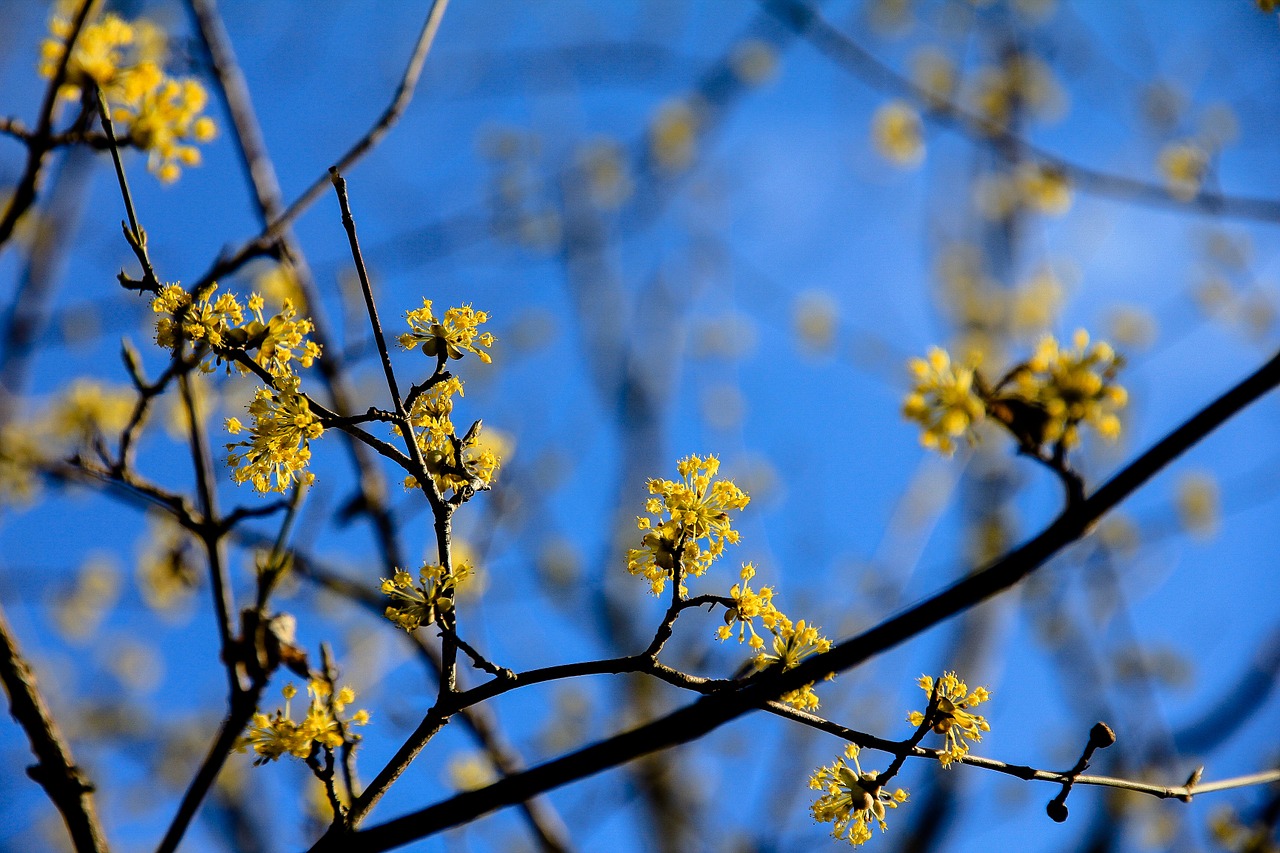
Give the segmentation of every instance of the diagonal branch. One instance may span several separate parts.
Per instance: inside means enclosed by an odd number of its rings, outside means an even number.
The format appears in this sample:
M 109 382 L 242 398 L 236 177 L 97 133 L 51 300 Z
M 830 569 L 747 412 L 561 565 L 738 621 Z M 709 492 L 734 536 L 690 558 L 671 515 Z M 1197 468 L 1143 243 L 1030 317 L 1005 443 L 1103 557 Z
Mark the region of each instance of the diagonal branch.
M 9 697 L 10 713 L 24 730 L 38 763 L 27 770 L 29 776 L 41 785 L 62 815 L 75 849 L 79 853 L 106 851 L 108 847 L 97 818 L 92 797 L 94 787 L 74 763 L 70 752 L 38 689 L 35 677 L 27 661 L 22 657 L 5 618 L 0 609 L 0 678 Z
M 333 166 L 342 172 L 349 169 L 383 139 L 404 113 L 412 99 L 449 0 L 433 0 L 427 16 L 391 102 L 372 126 Z M 202 285 L 239 269 L 250 259 L 267 253 L 288 230 L 299 215 L 318 199 L 329 182 L 328 171 L 319 177 L 296 199 L 266 225 L 259 235 L 217 261 L 201 280 Z M 195 7 L 202 5 L 212 8 L 211 0 L 197 0 Z
M 991 564 L 901 614 L 786 671 L 770 671 L 746 683 L 740 690 L 713 694 L 662 718 L 583 748 L 476 791 L 468 792 L 402 817 L 346 836 L 322 839 L 314 849 L 374 851 L 386 850 L 464 823 L 496 809 L 564 785 L 659 750 L 690 742 L 745 714 L 765 706 L 780 695 L 831 674 L 848 670 L 1017 584 L 1090 529 L 1093 524 L 1181 454 L 1280 383 L 1280 354 L 1172 431 L 1086 499 L 1065 512 L 1038 536 Z

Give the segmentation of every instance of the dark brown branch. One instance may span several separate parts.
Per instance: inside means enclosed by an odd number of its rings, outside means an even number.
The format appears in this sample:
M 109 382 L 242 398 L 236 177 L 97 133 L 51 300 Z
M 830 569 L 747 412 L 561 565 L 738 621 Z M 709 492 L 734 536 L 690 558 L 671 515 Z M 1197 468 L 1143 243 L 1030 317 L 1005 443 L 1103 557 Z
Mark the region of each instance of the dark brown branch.
M 75 849 L 79 853 L 106 851 L 108 846 L 96 816 L 93 799 L 94 788 L 80 768 L 75 765 L 70 752 L 38 689 L 35 676 L 26 660 L 21 655 L 1 608 L 0 611 L 0 679 L 9 698 L 10 713 L 26 734 L 38 763 L 28 768 L 28 775 L 42 787 L 62 815 Z
M 255 679 L 248 689 L 232 694 L 228 715 L 224 720 L 203 762 L 188 787 L 173 819 L 155 853 L 174 853 L 200 806 L 226 761 L 241 733 L 249 722 L 256 709 L 258 700 L 265 683 L 263 679 Z

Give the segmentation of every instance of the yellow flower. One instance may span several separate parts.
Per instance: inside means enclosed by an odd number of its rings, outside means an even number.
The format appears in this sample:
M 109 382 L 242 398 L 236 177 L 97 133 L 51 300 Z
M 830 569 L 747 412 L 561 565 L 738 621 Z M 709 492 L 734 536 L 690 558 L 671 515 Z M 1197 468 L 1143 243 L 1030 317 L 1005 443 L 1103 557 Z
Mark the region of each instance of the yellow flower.
M 775 612 L 775 618 L 769 627 L 773 635 L 772 652 L 760 651 L 752 661 L 757 670 L 762 671 L 772 666 L 779 666 L 784 670 L 792 669 L 808 656 L 827 652 L 831 647 L 830 641 L 821 635 L 816 626 L 807 625 L 804 619 L 794 623 L 782 614 Z M 802 710 L 815 711 L 819 706 L 819 700 L 814 690 L 814 683 L 810 683 L 780 696 L 779 701 Z
M 433 314 L 431 300 L 424 299 L 422 308 L 409 311 L 405 314 L 412 331 L 400 335 L 399 343 L 405 350 L 420 346 L 424 354 L 434 357 L 446 356 L 453 359 L 461 359 L 465 352 L 471 352 L 486 364 L 491 363 L 491 355 L 484 350 L 491 348 L 496 339 L 490 332 L 478 333 L 478 326 L 487 322 L 489 318 L 486 312 L 476 311 L 469 305 L 448 309 L 442 318 L 437 319 Z
M 1211 473 L 1205 472 L 1190 472 L 1180 477 L 1176 487 L 1176 506 L 1180 525 L 1190 533 L 1198 538 L 1207 539 L 1212 537 L 1218 529 L 1221 519 L 1221 501 L 1219 485 Z
M 158 64 L 164 58 L 163 32 L 146 20 L 128 22 L 111 12 L 99 20 L 87 23 L 83 28 L 67 66 L 66 81 L 59 95 L 65 100 L 78 100 L 82 90 L 92 84 L 100 87 L 109 103 L 134 102 L 160 75 Z M 64 54 L 66 41 L 72 30 L 72 20 L 64 14 L 55 14 L 49 22 L 50 36 L 42 44 L 38 71 L 43 78 L 52 79 Z
M 904 101 L 892 101 L 878 108 L 873 115 L 871 133 L 873 142 L 880 155 L 898 166 L 911 167 L 918 165 L 923 159 L 925 151 L 922 121 L 917 111 Z
M 441 612 L 447 612 L 452 609 L 455 589 L 470 577 L 472 570 L 465 562 L 454 566 L 452 573 L 446 574 L 442 565 L 424 563 L 419 572 L 419 582 L 415 585 L 411 576 L 407 571 L 397 569 L 391 579 L 382 579 L 380 591 L 391 598 L 392 604 L 385 609 L 386 618 L 410 633 L 422 625 L 434 623 Z
M 651 156 L 661 169 L 668 172 L 677 172 L 688 168 L 694 160 L 700 126 L 700 117 L 692 102 L 686 100 L 674 99 L 661 104 L 649 129 L 649 148 Z
M 991 694 L 983 687 L 977 687 L 970 693 L 966 684 L 958 679 L 955 672 L 947 671 L 939 680 L 937 690 L 937 706 L 932 717 L 932 731 L 947 736 L 944 747 L 939 754 L 939 761 L 944 768 L 968 754 L 969 746 L 965 739 L 981 741 L 981 733 L 991 731 L 984 716 L 968 713 L 970 709 L 988 700 Z M 934 694 L 935 683 L 933 678 L 923 674 L 917 683 L 932 700 Z M 923 725 L 927 713 L 914 711 L 907 716 L 908 722 L 916 726 Z
M 37 431 L 30 424 L 13 421 L 0 426 L 0 506 L 30 503 L 37 495 L 41 483 L 37 469 L 49 455 L 41 445 Z
M 309 442 L 321 436 L 323 429 L 318 418 L 311 412 L 306 398 L 299 393 L 298 377 L 281 378 L 279 391 L 259 388 L 248 410 L 254 422 L 249 428 L 250 440 L 227 444 L 228 464 L 235 469 L 232 475 L 237 485 L 249 481 L 259 493 L 274 491 L 283 493 L 295 480 L 307 485 L 314 480 L 314 475 L 305 470 L 311 459 Z M 228 419 L 228 429 L 234 436 L 244 428 L 237 419 Z
M 859 846 L 872 838 L 872 826 L 878 826 L 881 832 L 887 831 L 886 814 L 888 809 L 896 808 L 908 799 L 907 791 L 899 788 L 890 793 L 878 779 L 879 771 L 862 771 L 858 760 L 859 748 L 850 743 L 845 749 L 845 758 L 837 758 L 831 765 L 818 768 L 811 777 L 809 787 L 824 792 L 811 806 L 811 813 L 816 821 L 833 823 L 832 837 Z
M 916 381 L 915 386 L 904 402 L 903 413 L 905 417 L 920 424 L 924 429 L 920 440 L 925 447 L 936 449 L 944 455 L 951 455 L 955 449 L 954 439 L 963 436 L 971 443 L 976 439 L 972 427 L 984 418 L 985 410 L 983 401 L 974 388 L 975 370 L 971 367 L 954 366 L 945 350 L 935 347 L 930 350 L 926 359 L 913 359 L 908 363 Z
M 369 718 L 368 712 L 360 710 L 349 719 L 342 718 L 346 705 L 355 700 L 355 692 L 345 687 L 335 695 L 327 682 L 314 678 L 308 685 L 309 704 L 302 721 L 293 721 L 291 714 L 291 701 L 298 691 L 291 682 L 281 690 L 286 704 L 272 716 L 256 713 L 247 734 L 238 740 L 237 749 L 242 752 L 251 748 L 257 756 L 253 764 L 260 765 L 287 755 L 305 759 L 318 747 L 333 750 L 345 743 L 355 745 L 361 738 L 348 730 L 351 725 L 365 725 Z
M 409 413 L 409 420 L 414 430 L 415 440 L 422 452 L 428 470 L 440 491 L 489 488 L 494 480 L 502 462 L 501 451 L 510 449 L 510 441 L 504 445 L 501 436 L 484 434 L 482 422 L 477 421 L 462 439 L 457 437 L 451 419 L 454 395 L 463 396 L 463 383 L 454 376 L 416 397 Z M 405 479 L 405 488 L 418 488 L 417 479 L 411 476 Z
M 1041 438 L 1046 442 L 1062 441 L 1068 450 L 1079 444 L 1079 424 L 1088 424 L 1106 439 L 1113 440 L 1119 436 L 1121 425 L 1116 412 L 1127 403 L 1127 391 L 1113 381 L 1124 361 L 1110 345 L 1101 341 L 1090 344 L 1089 334 L 1081 328 L 1073 337 L 1073 348 L 1063 349 L 1052 335 L 1042 339 L 1033 356 L 1018 373 L 1016 388 L 1022 398 L 1042 410 L 1046 419 Z
M 198 166 L 201 161 L 200 150 L 191 142 L 206 143 L 213 139 L 217 130 L 211 118 L 201 115 L 207 102 L 207 94 L 203 86 L 194 79 L 164 78 L 134 102 L 124 104 L 113 110 L 112 120 L 126 126 L 127 140 L 139 149 L 148 153 L 148 169 L 163 182 L 172 183 L 181 175 L 181 166 Z
M 774 591 L 770 586 L 761 587 L 760 592 L 754 592 L 747 582 L 755 575 L 755 566 L 747 562 L 741 570 L 742 583 L 733 585 L 729 594 L 734 604 L 727 608 L 724 616 L 725 624 L 718 629 L 717 636 L 722 641 L 730 638 L 733 634 L 732 625 L 738 623 L 738 642 L 742 643 L 748 630 L 751 635 L 749 646 L 757 651 L 763 648 L 764 640 L 757 634 L 753 621 L 759 617 L 766 628 L 771 629 L 784 617 L 772 603 Z
M 645 531 L 641 548 L 628 551 L 627 566 L 629 571 L 650 581 L 654 595 L 661 593 L 679 561 L 684 571 L 693 576 L 701 576 L 722 553 L 727 544 L 736 544 L 740 535 L 732 529 L 729 511 L 744 509 L 750 498 L 730 481 L 714 480 L 720 466 L 716 456 L 701 457 L 694 455 L 681 460 L 676 464 L 682 479 L 677 481 L 650 479 L 647 490 L 653 495 L 646 503 L 647 516 L 637 518 L 638 528 Z M 686 592 L 682 582 L 680 593 Z
M 66 99 L 78 99 L 89 86 L 99 86 L 111 110 L 111 120 L 119 125 L 120 140 L 148 153 L 148 169 L 167 184 L 179 178 L 182 166 L 194 166 L 200 163 L 200 151 L 192 143 L 208 143 L 217 132 L 213 120 L 202 114 L 208 100 L 204 87 L 193 79 L 167 77 L 161 69 L 165 51 L 165 35 L 158 27 L 144 20 L 129 22 L 112 13 L 87 24 L 83 29 L 67 66 L 67 80 L 59 95 Z M 55 13 L 50 22 L 51 37 L 42 44 L 39 71 L 45 78 L 52 78 L 63 56 L 72 25 L 67 15 Z
M 247 303 L 249 319 L 246 323 L 246 306 L 231 292 L 217 293 L 218 284 L 214 283 L 198 293 L 195 299 L 178 284 L 165 285 L 151 302 L 152 311 L 160 315 L 156 325 L 156 341 L 159 346 L 174 350 L 184 341 L 208 343 L 220 360 L 227 350 L 241 350 L 251 355 L 255 362 L 278 379 L 292 375 L 294 362 L 308 369 L 321 354 L 319 345 L 305 338 L 315 329 L 310 319 L 298 318 L 292 302 L 286 299 L 280 312 L 267 319 L 263 315 L 264 300 L 257 294 L 252 294 Z M 236 369 L 243 373 L 249 372 L 247 367 L 236 362 Z

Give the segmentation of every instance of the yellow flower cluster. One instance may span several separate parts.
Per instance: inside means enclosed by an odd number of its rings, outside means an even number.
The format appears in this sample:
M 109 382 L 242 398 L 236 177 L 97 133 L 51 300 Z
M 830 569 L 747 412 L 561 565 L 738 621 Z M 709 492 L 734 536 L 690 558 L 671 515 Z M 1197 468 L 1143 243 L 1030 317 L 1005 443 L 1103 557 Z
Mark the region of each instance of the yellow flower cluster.
M 260 387 L 248 409 L 253 421 L 250 440 L 227 444 L 228 464 L 234 468 L 232 475 L 237 485 L 249 481 L 259 493 L 274 491 L 283 493 L 295 480 L 305 485 L 314 481 L 314 475 L 305 470 L 311 459 L 309 441 L 320 437 L 323 429 L 318 417 L 311 412 L 307 399 L 298 391 L 299 381 L 294 375 L 278 380 L 279 391 Z M 228 418 L 226 424 L 229 433 L 236 435 L 246 429 L 237 418 Z
M 180 177 L 182 168 L 198 166 L 201 162 L 201 151 L 190 142 L 206 143 L 212 140 L 216 131 L 213 121 L 202 113 L 207 103 L 207 92 L 201 84 L 193 79 L 164 78 L 135 103 L 124 104 L 113 111 L 112 120 L 126 125 L 129 143 L 148 153 L 148 169 L 163 182 L 172 183 Z
M 409 420 L 430 474 L 441 491 L 488 488 L 492 483 L 501 464 L 498 453 L 485 443 L 482 424 L 477 421 L 462 439 L 457 436 L 451 418 L 454 396 L 463 396 L 463 384 L 455 376 L 438 383 L 415 399 L 409 414 Z M 405 479 L 405 488 L 416 488 L 419 482 L 411 476 Z
M 370 716 L 366 710 L 359 710 L 349 718 L 344 718 L 346 707 L 356 699 L 354 689 L 344 686 L 335 693 L 326 681 L 314 678 L 308 685 L 307 692 L 310 699 L 306 713 L 301 721 L 293 721 L 290 708 L 291 701 L 298 691 L 291 682 L 281 690 L 286 704 L 272 716 L 256 712 L 248 733 L 239 740 L 237 748 L 241 752 L 251 748 L 256 755 L 254 764 L 259 765 L 278 759 L 286 754 L 306 760 L 318 747 L 332 750 L 346 743 L 355 744 L 361 738 L 348 730 L 351 725 L 367 725 Z
M 987 132 L 997 132 L 1007 127 L 1015 113 L 1028 112 L 1049 120 L 1060 113 L 1064 98 L 1062 90 L 1049 66 L 1037 58 L 1026 54 L 1013 54 L 1000 65 L 983 68 L 978 72 L 970 96 L 973 108 L 987 123 L 981 129 Z
M 984 716 L 969 713 L 970 709 L 988 700 L 991 694 L 983 687 L 977 687 L 970 693 L 966 684 L 957 677 L 955 672 L 948 671 L 943 674 L 937 685 L 937 705 L 932 716 L 932 729 L 935 733 L 945 735 L 945 744 L 939 755 L 939 761 L 944 768 L 968 755 L 969 747 L 966 738 L 975 741 L 981 740 L 981 733 L 990 731 L 990 727 Z M 932 699 L 934 695 L 935 683 L 931 676 L 923 675 L 916 681 L 923 691 Z M 913 725 L 920 726 L 925 722 L 926 712 L 912 711 L 906 720 Z
M 679 461 L 676 466 L 681 476 L 679 481 L 650 479 L 647 489 L 653 497 L 646 504 L 647 516 L 638 516 L 637 527 L 645 532 L 641 548 L 627 551 L 628 571 L 649 580 L 654 595 L 662 593 L 668 579 L 674 577 L 677 562 L 688 575 L 701 576 L 722 553 L 726 545 L 737 543 L 740 534 L 731 527 L 729 510 L 742 510 L 750 498 L 731 481 L 715 480 L 720 461 L 715 456 L 701 457 L 693 455 Z M 687 591 L 682 582 L 679 591 L 683 596 Z
M 50 426 L 55 436 L 83 445 L 109 433 L 117 433 L 123 430 L 131 418 L 135 402 L 133 393 L 125 388 L 111 387 L 90 379 L 81 378 L 74 381 L 68 390 L 54 403 L 50 415 Z
M 291 301 L 286 299 L 280 312 L 265 320 L 263 313 L 264 299 L 256 293 L 251 295 L 247 304 L 250 319 L 246 322 L 246 309 L 235 294 L 230 291 L 218 294 L 216 283 L 196 294 L 196 299 L 178 284 L 165 285 L 151 302 L 152 311 L 161 315 L 156 324 L 156 342 L 163 347 L 174 350 L 183 340 L 206 343 L 220 356 L 220 351 L 241 350 L 253 354 L 254 360 L 276 378 L 291 376 L 294 361 L 308 369 L 321 354 L 320 346 L 305 337 L 315 328 L 309 319 L 299 318 Z M 247 374 L 248 368 L 237 363 L 239 371 Z M 207 372 L 213 368 L 201 366 Z
M 878 826 L 881 832 L 887 831 L 886 814 L 888 809 L 896 808 L 908 799 L 907 791 L 899 788 L 890 793 L 878 779 L 878 771 L 863 771 L 858 761 L 859 747 L 850 743 L 845 749 L 845 758 L 837 758 L 831 765 L 818 768 L 811 777 L 809 784 L 811 789 L 823 791 L 822 795 L 811 805 L 811 813 L 816 821 L 833 823 L 832 837 L 859 846 L 872 838 L 872 826 Z
M 738 625 L 738 641 L 742 643 L 750 632 L 749 646 L 757 652 L 750 662 L 758 672 L 779 664 L 784 669 L 791 669 L 806 657 L 830 650 L 830 642 L 819 634 L 818 629 L 802 620 L 794 623 L 773 604 L 774 594 L 773 587 L 763 586 L 757 593 L 748 583 L 757 571 L 752 564 L 744 564 L 741 573 L 741 583 L 732 586 L 729 597 L 733 604 L 726 605 L 725 622 L 717 631 L 717 636 L 722 642 L 733 636 L 733 624 Z M 820 705 L 811 683 L 780 696 L 780 701 L 803 710 L 814 710 Z M 756 631 L 754 622 L 757 618 L 772 635 L 772 652 L 764 651 L 765 641 Z
M 485 311 L 476 311 L 469 305 L 447 309 L 442 319 L 434 317 L 431 300 L 424 299 L 422 308 L 405 312 L 411 331 L 400 335 L 399 342 L 404 349 L 412 349 L 420 346 L 423 353 L 433 357 L 462 358 L 465 352 L 471 352 L 486 364 L 491 363 L 491 355 L 484 350 L 492 347 L 495 339 L 491 333 L 478 333 L 478 327 L 490 319 Z
M 59 95 L 75 100 L 93 85 L 100 87 L 111 109 L 111 119 L 121 126 L 121 138 L 148 154 L 148 167 L 162 182 L 171 183 L 180 176 L 182 167 L 200 164 L 200 151 L 193 143 L 208 143 L 217 132 L 213 120 L 202 114 L 208 100 L 204 87 L 194 79 L 168 77 L 160 67 L 165 52 L 163 31 L 146 21 L 128 22 L 113 13 L 84 26 L 68 65 L 67 81 Z M 52 78 L 63 57 L 72 26 L 68 15 L 56 12 L 50 21 L 50 37 L 42 43 L 39 70 L 43 77 Z
M 660 105 L 653 118 L 648 131 L 648 145 L 650 156 L 660 169 L 669 173 L 681 172 L 691 166 L 697 154 L 697 145 L 702 122 L 700 103 L 689 99 L 675 98 L 667 101 Z
M 1053 215 L 1065 214 L 1072 204 L 1072 191 L 1070 179 L 1062 169 L 1053 165 L 1025 163 L 1017 170 L 1016 177 L 1020 196 L 1024 203 L 1042 213 Z
M 1123 362 L 1110 345 L 1101 341 L 1090 344 L 1089 334 L 1081 328 L 1073 337 L 1073 348 L 1063 349 L 1053 336 L 1043 338 L 1033 356 L 1018 374 L 1016 386 L 1021 398 L 1036 405 L 1047 416 L 1041 440 L 1050 443 L 1060 441 L 1069 449 L 1079 444 L 1078 426 L 1083 423 L 1089 424 L 1106 439 L 1113 440 L 1119 436 L 1121 426 L 1116 411 L 1127 403 L 1127 391 L 1113 381 Z
M 47 456 L 36 433 L 27 423 L 9 422 L 0 427 L 0 506 L 30 503 L 38 493 L 40 481 L 36 469 Z
M 194 543 L 189 533 L 169 515 L 158 513 L 151 518 L 146 532 L 141 540 L 143 546 L 135 565 L 135 579 L 142 598 L 149 607 L 162 612 L 171 611 L 188 602 L 199 585 L 201 576 L 194 558 Z
M 724 617 L 726 624 L 718 629 L 717 636 L 721 641 L 729 639 L 733 634 L 733 625 L 737 622 L 739 644 L 743 641 L 748 630 L 751 635 L 749 644 L 752 649 L 759 650 L 763 648 L 764 641 L 757 633 L 753 623 L 756 618 L 760 618 L 765 628 L 772 630 L 782 615 L 772 603 L 774 592 L 771 586 L 763 586 L 757 593 L 747 584 L 756 572 L 754 565 L 748 563 L 743 566 L 741 573 L 742 583 L 734 585 L 729 593 L 734 605 L 726 609 Z
M 391 598 L 393 603 L 386 608 L 385 617 L 403 629 L 411 633 L 422 625 L 434 623 L 441 612 L 447 612 L 453 607 L 453 594 L 472 574 L 471 566 L 460 562 L 451 573 L 446 573 L 442 565 L 424 563 L 419 572 L 419 583 L 415 585 L 411 576 L 407 571 L 397 569 L 392 579 L 382 579 L 381 592 Z
M 803 619 L 794 623 L 778 612 L 775 624 L 770 627 L 773 634 L 772 652 L 760 651 L 752 661 L 756 669 L 762 671 L 773 666 L 780 666 L 783 671 L 793 668 L 808 656 L 827 652 L 831 647 L 830 641 L 821 635 L 817 627 L 806 623 Z M 814 682 L 788 692 L 779 697 L 779 701 L 802 710 L 816 710 L 820 703 L 814 689 Z M 829 674 L 827 681 L 834 677 Z
M 1088 424 L 1109 441 L 1119 436 L 1121 425 L 1116 412 L 1127 403 L 1127 391 L 1114 380 L 1124 361 L 1109 344 L 1100 341 L 1091 344 L 1088 333 L 1078 329 L 1069 348 L 1063 348 L 1053 336 L 1043 337 L 1031 358 L 1012 369 L 994 389 L 988 387 L 974 366 L 955 366 L 947 353 L 937 347 L 930 350 L 927 359 L 913 359 L 908 363 L 916 381 L 903 406 L 903 416 L 922 425 L 921 443 L 948 455 L 955 450 L 955 439 L 964 436 L 971 444 L 975 439 L 974 426 L 989 416 L 1010 431 L 1023 447 L 1037 450 L 1045 444 L 1061 443 L 1066 450 L 1079 445 L 1079 425 Z
M 39 416 L 20 421 L 12 421 L 0 426 L 0 505 L 28 503 L 34 498 L 39 490 L 41 465 L 98 443 L 111 436 L 122 432 L 131 420 L 136 399 L 131 389 L 108 385 L 89 378 L 76 378 Z
M 944 350 L 934 347 L 929 352 L 926 359 L 915 358 L 908 363 L 915 380 L 915 386 L 904 402 L 903 413 L 908 419 L 918 422 L 924 429 L 921 435 L 921 444 L 947 455 L 955 451 L 955 439 L 963 435 L 973 442 L 972 426 L 984 419 L 985 406 L 975 387 L 975 372 L 972 367 L 956 366 Z

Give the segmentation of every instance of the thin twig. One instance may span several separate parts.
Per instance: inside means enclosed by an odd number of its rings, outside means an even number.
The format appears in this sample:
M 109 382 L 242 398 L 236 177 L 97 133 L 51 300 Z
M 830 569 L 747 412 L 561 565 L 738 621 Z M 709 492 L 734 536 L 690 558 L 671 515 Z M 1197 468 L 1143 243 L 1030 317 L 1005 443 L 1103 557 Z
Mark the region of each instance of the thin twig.
M 155 853 L 173 853 L 184 836 L 191 822 L 232 751 L 239 736 L 254 714 L 259 697 L 266 683 L 264 679 L 255 679 L 248 688 L 232 696 L 229 711 L 200 767 L 188 787 L 173 819 Z
M 122 225 L 127 240 L 143 270 L 142 281 L 131 280 L 121 272 L 118 277 L 121 284 L 128 289 L 159 293 L 160 284 L 149 256 L 146 233 L 139 223 L 123 165 L 108 106 L 103 92 L 99 87 L 95 92 L 102 126 L 107 138 L 128 220 L 128 226 Z
M 222 660 L 228 681 L 229 698 L 233 699 L 243 688 L 237 673 L 237 662 L 232 652 L 233 640 L 232 615 L 235 611 L 233 595 L 223 560 L 221 541 L 222 524 L 218 518 L 214 477 L 202 420 L 192 391 L 189 374 L 179 376 L 179 387 L 189 426 L 189 443 L 200 506 L 205 522 L 200 538 L 207 555 Z

